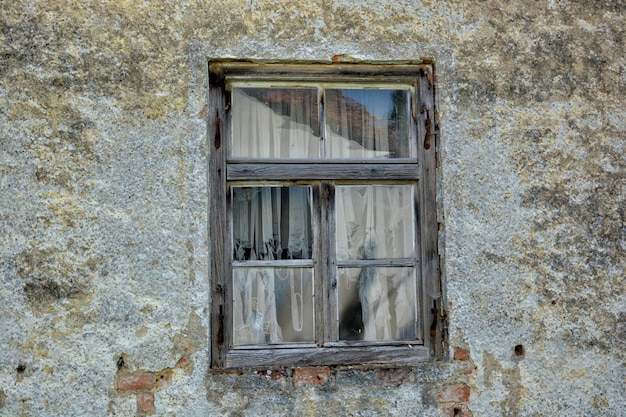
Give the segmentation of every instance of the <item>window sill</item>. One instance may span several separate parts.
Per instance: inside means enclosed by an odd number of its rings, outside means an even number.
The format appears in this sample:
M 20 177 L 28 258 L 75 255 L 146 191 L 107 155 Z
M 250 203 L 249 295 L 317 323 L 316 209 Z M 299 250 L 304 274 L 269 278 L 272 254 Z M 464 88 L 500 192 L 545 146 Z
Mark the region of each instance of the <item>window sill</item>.
M 226 355 L 226 363 L 224 369 L 235 369 L 239 368 L 254 369 L 261 369 L 284 368 L 311 366 L 356 365 L 406 366 L 431 360 L 428 348 L 420 345 L 386 346 L 370 346 L 333 347 L 315 348 L 300 348 L 278 349 L 274 348 L 262 349 L 232 349 Z

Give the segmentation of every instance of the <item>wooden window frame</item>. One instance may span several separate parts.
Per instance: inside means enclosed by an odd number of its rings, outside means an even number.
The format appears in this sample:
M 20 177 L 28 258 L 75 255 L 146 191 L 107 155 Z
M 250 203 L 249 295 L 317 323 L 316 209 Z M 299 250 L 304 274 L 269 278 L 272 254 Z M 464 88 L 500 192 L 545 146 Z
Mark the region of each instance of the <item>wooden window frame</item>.
M 404 366 L 443 358 L 441 286 L 437 241 L 439 226 L 437 220 L 437 134 L 435 102 L 434 65 L 430 60 L 410 64 L 376 63 L 302 63 L 276 64 L 229 61 L 209 62 L 209 115 L 208 120 L 209 160 L 209 223 L 211 298 L 211 368 L 216 369 L 256 369 L 324 365 Z M 318 313 L 323 328 L 316 332 L 319 342 L 306 347 L 299 345 L 263 345 L 244 347 L 231 347 L 232 329 L 232 250 L 229 246 L 228 194 L 230 185 L 262 181 L 281 183 L 304 181 L 308 184 L 318 184 L 313 187 L 314 200 L 333 200 L 331 193 L 335 189 L 324 184 L 354 180 L 389 181 L 417 181 L 418 271 L 421 275 L 421 288 L 417 288 L 419 321 L 418 330 L 419 342 L 327 342 L 332 308 L 324 304 L 334 290 L 324 275 L 336 265 L 326 265 L 314 260 L 316 274 L 323 274 L 319 288 L 324 296 L 316 298 L 316 308 L 326 311 Z M 318 160 L 255 160 L 229 157 L 231 127 L 229 83 L 248 80 L 287 82 L 329 82 L 349 85 L 353 83 L 410 83 L 415 89 L 411 100 L 412 134 L 416 158 L 332 161 Z M 314 227 L 332 227 L 333 218 L 326 209 L 314 212 Z M 327 242 L 316 242 L 320 245 L 331 244 Z

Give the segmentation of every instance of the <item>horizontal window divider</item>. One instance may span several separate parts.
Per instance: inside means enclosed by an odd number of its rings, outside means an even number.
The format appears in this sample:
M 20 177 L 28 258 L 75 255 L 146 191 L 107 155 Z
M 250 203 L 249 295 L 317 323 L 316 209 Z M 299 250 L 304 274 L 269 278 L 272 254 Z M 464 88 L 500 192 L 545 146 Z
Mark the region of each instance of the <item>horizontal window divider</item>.
M 329 365 L 383 365 L 387 367 L 397 365 L 410 365 L 430 360 L 428 348 L 419 345 L 391 346 L 374 346 L 370 345 L 355 347 L 335 347 L 291 349 L 232 349 L 228 351 L 226 361 L 226 368 L 273 369 L 272 368 Z
M 313 180 L 317 179 L 322 180 L 347 179 L 353 180 L 364 179 L 384 179 L 395 180 L 418 179 L 419 173 L 416 164 L 366 164 L 336 164 L 314 163 L 301 164 L 293 163 L 267 164 L 253 163 L 255 164 L 227 164 L 227 180 L 233 181 L 240 180 L 257 180 L 261 178 L 268 180 L 289 180 L 308 179 Z
M 386 266 L 400 266 L 413 267 L 417 265 L 417 261 L 414 259 L 376 259 L 374 260 L 337 260 L 336 263 L 338 267 L 356 267 L 379 266 L 383 267 Z
M 274 267 L 278 268 L 283 267 L 313 267 L 314 263 L 312 259 L 305 259 L 301 260 L 295 259 L 288 259 L 284 260 L 257 260 L 235 261 L 232 262 L 232 268 L 259 267 Z

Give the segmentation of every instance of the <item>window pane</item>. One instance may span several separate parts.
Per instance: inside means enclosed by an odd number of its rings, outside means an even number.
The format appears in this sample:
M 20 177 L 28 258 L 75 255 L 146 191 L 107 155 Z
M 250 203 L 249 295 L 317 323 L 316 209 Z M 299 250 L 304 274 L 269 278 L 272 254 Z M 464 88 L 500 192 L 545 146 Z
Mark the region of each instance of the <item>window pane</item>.
M 409 104 L 409 90 L 338 89 L 327 89 L 325 97 L 326 106 L 325 110 L 327 158 L 397 158 L 410 157 L 408 126 Z
M 415 258 L 415 216 L 413 186 L 407 183 L 406 185 L 346 186 L 336 186 L 336 240 L 337 258 L 341 260 L 406 258 Z
M 311 259 L 312 240 L 311 235 L 311 193 L 309 187 L 233 187 L 232 196 L 233 236 L 233 259 L 239 261 L 250 260 Z
M 313 273 L 312 268 L 233 268 L 233 279 L 234 345 L 305 342 L 314 342 Z
M 361 268 L 339 268 L 338 279 L 338 316 L 339 340 L 361 340 L 370 341 L 411 340 L 416 338 L 416 292 L 415 269 L 411 267 L 365 267 Z
M 320 158 L 320 142 L 317 89 L 277 88 L 234 88 L 232 95 L 232 156 L 239 157 L 262 158 Z

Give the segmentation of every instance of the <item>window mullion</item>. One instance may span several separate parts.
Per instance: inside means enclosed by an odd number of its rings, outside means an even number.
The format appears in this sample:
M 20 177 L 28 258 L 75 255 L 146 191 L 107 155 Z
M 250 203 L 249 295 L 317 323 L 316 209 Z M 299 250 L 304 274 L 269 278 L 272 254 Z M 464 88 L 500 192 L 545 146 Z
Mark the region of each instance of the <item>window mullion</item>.
M 325 288 L 324 280 L 325 272 L 323 261 L 324 248 L 323 246 L 324 238 L 322 233 L 323 223 L 322 204 L 320 192 L 320 184 L 312 185 L 312 217 L 313 243 L 312 252 L 314 275 L 314 284 L 315 326 L 315 340 L 319 346 L 324 339 L 325 317 L 325 299 L 323 295 Z
M 319 118 L 318 118 L 320 125 L 319 127 L 320 131 L 320 155 L 321 159 L 326 159 L 326 124 L 325 101 L 325 89 L 321 88 L 318 88 L 318 103 Z
M 336 255 L 335 246 L 335 228 L 336 226 L 334 188 L 330 183 L 324 182 L 320 185 L 321 191 L 321 199 L 322 203 L 321 207 L 322 223 L 321 233 L 323 250 L 321 261 L 325 277 L 323 281 L 324 287 L 323 297 L 325 305 L 324 324 L 324 342 L 336 341 L 338 333 L 337 320 L 337 299 L 336 295 L 337 287 Z

